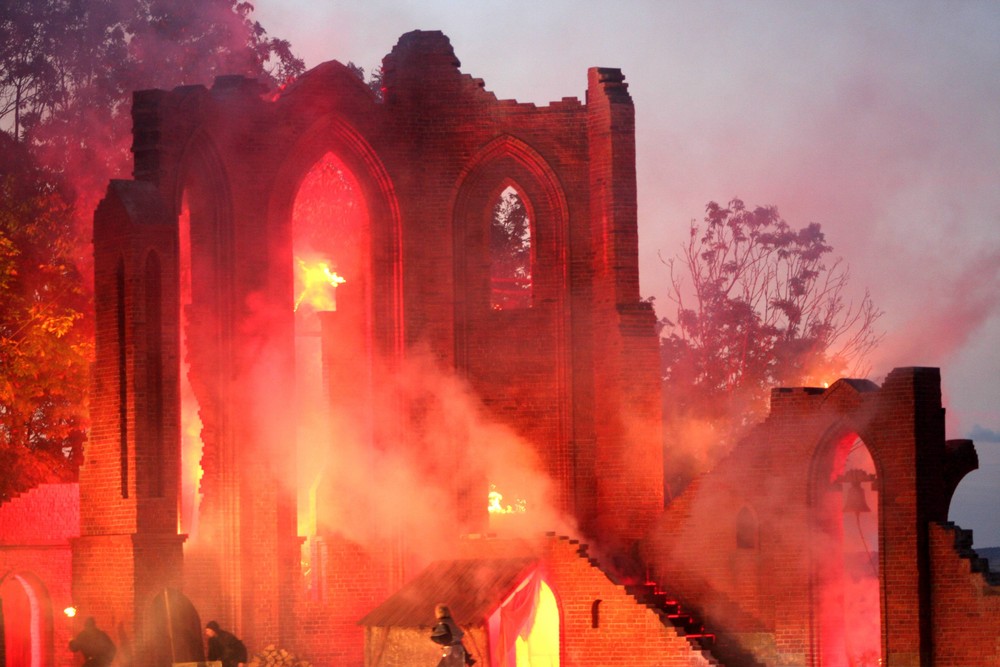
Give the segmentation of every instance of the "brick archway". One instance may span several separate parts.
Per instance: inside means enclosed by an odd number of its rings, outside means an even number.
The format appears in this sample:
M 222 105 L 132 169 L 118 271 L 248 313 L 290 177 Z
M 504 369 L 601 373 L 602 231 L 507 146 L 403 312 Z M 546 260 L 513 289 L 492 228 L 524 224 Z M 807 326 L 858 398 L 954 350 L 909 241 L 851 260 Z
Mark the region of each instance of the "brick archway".
M 547 416 L 536 438 L 553 444 L 543 452 L 544 464 L 552 478 L 564 481 L 556 500 L 561 510 L 572 511 L 574 498 L 565 472 L 574 469 L 567 444 L 571 436 L 572 329 L 570 297 L 572 279 L 568 265 L 570 210 L 557 172 L 536 150 L 518 138 L 506 134 L 487 143 L 468 163 L 455 187 L 452 207 L 454 295 L 454 350 L 456 371 L 467 377 L 486 402 L 501 403 L 501 413 L 515 414 L 531 401 Z M 531 307 L 496 311 L 491 306 L 490 229 L 494 203 L 501 190 L 513 183 L 531 215 Z M 520 332 L 529 327 L 540 332 L 539 342 L 551 353 L 540 357 L 519 345 Z M 547 388 L 545 397 L 510 395 L 506 388 L 519 385 L 526 388 L 541 384 Z M 531 431 L 524 422 L 512 421 L 507 424 L 522 435 Z M 478 516 L 473 508 L 465 519 L 474 526 Z M 510 374 L 506 380 L 493 377 L 498 368 Z M 499 388 L 508 394 L 504 397 L 495 396 Z M 482 349 L 492 350 L 488 356 L 481 353 Z
M 533 263 L 540 272 L 532 277 L 536 293 L 535 304 L 550 303 L 561 312 L 566 306 L 566 292 L 569 288 L 565 262 L 568 243 L 569 212 L 565 196 L 556 173 L 540 154 L 523 141 L 511 136 L 502 136 L 490 142 L 471 160 L 457 183 L 453 208 L 455 275 L 461 279 L 456 279 L 456 319 L 461 322 L 476 318 L 474 314 L 489 309 L 489 274 L 481 269 L 488 264 L 489 253 L 488 232 L 493 203 L 500 191 L 508 184 L 516 184 L 520 194 L 526 198 L 533 218 Z M 460 367 L 469 363 L 467 351 L 459 340 L 456 345 L 456 358 Z
M 879 488 L 880 470 L 877 450 L 855 430 L 843 423 L 832 428 L 816 448 L 810 471 L 808 503 L 811 510 L 810 526 L 811 570 L 810 580 L 812 665 L 853 665 L 880 664 L 882 660 L 882 584 L 880 558 L 881 544 L 884 540 Z
M 46 588 L 39 578 L 28 572 L 11 572 L 0 583 L 0 626 L 3 630 L 4 666 L 9 667 L 52 667 L 54 658 L 53 647 L 53 613 L 51 600 Z
M 369 143 L 350 122 L 340 116 L 329 116 L 318 120 L 300 134 L 288 148 L 272 182 L 267 219 L 267 234 L 272 241 L 268 246 L 271 252 L 270 265 L 281 267 L 289 255 L 292 242 L 292 212 L 299 186 L 309 171 L 326 153 L 332 153 L 350 173 L 360 189 L 367 211 L 370 255 L 368 259 L 367 273 L 371 332 L 376 348 L 381 355 L 391 358 L 399 355 L 404 336 L 402 310 L 402 270 L 400 216 L 392 182 L 381 160 Z

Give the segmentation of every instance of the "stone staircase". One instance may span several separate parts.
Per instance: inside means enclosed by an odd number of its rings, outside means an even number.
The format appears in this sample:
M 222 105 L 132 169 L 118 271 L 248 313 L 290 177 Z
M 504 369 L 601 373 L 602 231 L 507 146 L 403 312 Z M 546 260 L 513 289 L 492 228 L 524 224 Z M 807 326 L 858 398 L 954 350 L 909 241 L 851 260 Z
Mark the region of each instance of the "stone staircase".
M 673 626 L 695 646 L 703 650 L 711 651 L 716 643 L 716 636 L 706 631 L 704 625 L 697 619 L 683 609 L 680 602 L 661 590 L 655 582 L 646 582 L 639 584 L 625 584 L 625 591 L 638 602 L 656 612 L 664 622 Z
M 758 661 L 755 656 L 740 646 L 736 639 L 718 635 L 707 628 L 697 614 L 685 608 L 681 601 L 664 590 L 647 576 L 636 574 L 636 566 L 610 567 L 589 553 L 589 544 L 579 543 L 579 555 L 587 560 L 591 566 L 599 570 L 613 582 L 623 587 L 627 595 L 656 614 L 663 624 L 676 630 L 678 635 L 684 637 L 695 651 L 700 651 L 709 664 L 721 667 L 768 667 L 765 663 Z
M 625 586 L 626 591 L 638 601 L 657 612 L 665 622 L 671 624 L 687 637 L 692 644 L 711 654 L 722 665 L 729 667 L 767 667 L 764 663 L 760 662 L 750 653 L 733 641 L 709 631 L 697 616 L 683 607 L 682 603 L 660 589 L 656 583 L 648 581 L 641 584 Z
M 593 556 L 588 553 L 588 545 L 581 543 L 579 547 L 579 554 L 588 561 L 591 566 L 600 571 L 614 583 L 624 588 L 626 594 L 635 600 L 637 604 L 647 607 L 658 616 L 663 624 L 674 629 L 678 635 L 685 638 L 694 650 L 701 653 L 709 665 L 720 667 L 744 667 L 743 663 L 730 665 L 719 661 L 715 654 L 716 636 L 706 630 L 703 624 L 693 615 L 683 609 L 681 603 L 665 592 L 654 582 L 648 581 L 648 577 L 640 577 L 617 573 Z M 628 583 L 642 578 L 643 583 Z M 764 667 L 756 664 L 751 667 Z M 747 662 L 746 667 L 752 666 Z

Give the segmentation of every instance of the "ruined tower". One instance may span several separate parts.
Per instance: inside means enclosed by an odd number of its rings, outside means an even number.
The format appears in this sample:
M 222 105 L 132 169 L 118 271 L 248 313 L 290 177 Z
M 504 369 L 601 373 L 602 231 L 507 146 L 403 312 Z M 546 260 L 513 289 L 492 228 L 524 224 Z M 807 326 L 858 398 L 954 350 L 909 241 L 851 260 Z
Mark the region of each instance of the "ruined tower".
M 327 407 L 359 418 L 361 439 L 380 454 L 414 446 L 412 430 L 400 423 L 390 439 L 379 429 L 423 408 L 404 404 L 380 414 L 379 378 L 397 375 L 418 350 L 468 386 L 484 413 L 532 446 L 542 471 L 553 481 L 553 504 L 583 531 L 614 548 L 629 548 L 644 534 L 662 507 L 658 354 L 652 307 L 640 299 L 638 281 L 634 109 L 620 70 L 591 68 L 584 103 L 570 97 L 543 107 L 499 99 L 461 71 L 448 39 L 437 31 L 404 34 L 385 61 L 381 99 L 340 62 L 323 63 L 275 95 L 244 77 L 219 77 L 211 89 L 195 86 L 137 92 L 134 101 L 134 179 L 113 182 L 95 217 L 98 356 L 93 440 L 81 478 L 85 529 L 75 549 L 77 591 L 96 600 L 102 579 L 83 574 L 99 556 L 122 587 L 121 615 L 136 614 L 164 587 L 182 587 L 199 609 L 257 644 L 295 640 L 295 604 L 302 592 L 296 515 L 295 450 L 307 437 L 296 419 L 302 398 L 303 338 L 319 336 Z M 340 647 L 315 650 L 333 661 L 361 645 L 353 623 L 406 576 L 394 545 L 374 555 L 331 534 L 323 537 L 323 585 L 351 589 L 347 598 L 319 600 L 326 628 L 341 628 Z M 336 263 L 346 282 L 337 288 L 336 303 L 306 335 L 297 322 L 297 263 L 305 245 Z M 198 414 L 201 471 L 198 536 L 182 548 L 177 530 L 182 417 L 185 410 Z M 297 196 L 317 165 L 327 165 L 342 185 L 355 219 L 295 228 Z M 508 276 L 499 276 L 491 232 L 494 208 L 505 193 L 516 195 L 528 221 L 515 240 L 524 259 Z M 455 533 L 485 530 L 486 478 L 456 475 L 441 484 L 453 504 Z M 318 512 L 337 502 L 338 488 L 317 482 Z

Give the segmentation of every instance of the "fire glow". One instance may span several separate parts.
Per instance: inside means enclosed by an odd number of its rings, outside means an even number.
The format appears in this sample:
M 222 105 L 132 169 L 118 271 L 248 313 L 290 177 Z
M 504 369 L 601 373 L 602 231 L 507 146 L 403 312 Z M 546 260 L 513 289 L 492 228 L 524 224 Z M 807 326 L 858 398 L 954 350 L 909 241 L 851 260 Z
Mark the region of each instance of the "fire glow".
M 488 496 L 488 511 L 491 515 L 500 514 L 522 514 L 526 512 L 526 500 L 519 498 L 515 499 L 514 504 L 502 505 L 503 495 L 499 492 L 494 484 L 491 484 Z
M 309 262 L 299 257 L 295 257 L 298 268 L 296 276 L 300 288 L 294 306 L 295 312 L 299 310 L 300 305 L 304 302 L 315 311 L 336 311 L 336 287 L 347 280 L 332 269 L 328 262 L 322 261 Z

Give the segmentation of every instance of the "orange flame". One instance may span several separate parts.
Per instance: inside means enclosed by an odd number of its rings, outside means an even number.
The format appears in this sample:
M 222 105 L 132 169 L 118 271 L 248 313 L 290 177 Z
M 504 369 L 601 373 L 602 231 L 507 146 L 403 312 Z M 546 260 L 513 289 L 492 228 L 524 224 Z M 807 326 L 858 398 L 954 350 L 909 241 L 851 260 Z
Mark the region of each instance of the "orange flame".
M 515 500 L 513 505 L 502 505 L 503 495 L 497 491 L 495 484 L 490 484 L 490 490 L 488 494 L 488 512 L 491 514 L 507 514 L 522 513 L 526 512 L 526 500 L 519 498 Z
M 304 302 L 316 311 L 329 311 L 336 310 L 336 287 L 347 280 L 331 269 L 330 265 L 324 261 L 308 262 L 296 256 L 296 262 L 298 267 L 297 282 L 300 286 L 300 290 L 294 305 L 294 310 L 298 311 L 300 305 Z

